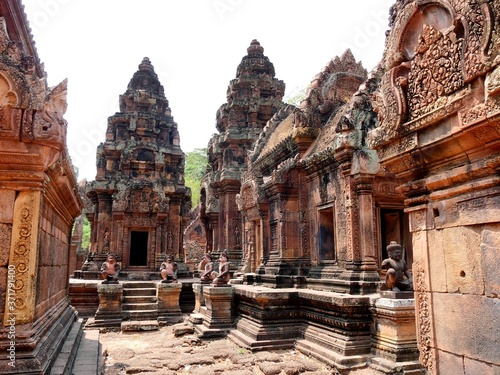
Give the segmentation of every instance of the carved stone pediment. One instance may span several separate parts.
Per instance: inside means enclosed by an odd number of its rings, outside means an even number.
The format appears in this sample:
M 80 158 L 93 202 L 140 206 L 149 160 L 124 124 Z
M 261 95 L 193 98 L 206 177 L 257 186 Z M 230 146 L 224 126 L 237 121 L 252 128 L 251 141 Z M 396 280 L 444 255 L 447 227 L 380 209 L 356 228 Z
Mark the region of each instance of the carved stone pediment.
M 240 196 L 241 198 L 241 202 L 242 210 L 247 210 L 257 205 L 258 199 L 258 195 L 256 189 L 255 183 L 254 183 L 250 181 L 243 186 L 242 187 Z
M 415 1 L 395 4 L 392 16 L 392 29 L 387 40 L 383 64 L 385 70 L 379 89 L 372 95 L 372 104 L 378 115 L 380 131 L 373 134 L 374 144 L 384 144 L 401 135 L 436 122 L 440 118 L 445 117 L 458 110 L 459 105 L 451 105 L 459 98 L 467 95 L 467 84 L 490 69 L 493 57 L 488 55 L 493 22 L 491 5 L 486 2 L 478 1 L 465 2 L 461 1 Z M 405 123 L 412 123 L 411 127 L 405 127 Z

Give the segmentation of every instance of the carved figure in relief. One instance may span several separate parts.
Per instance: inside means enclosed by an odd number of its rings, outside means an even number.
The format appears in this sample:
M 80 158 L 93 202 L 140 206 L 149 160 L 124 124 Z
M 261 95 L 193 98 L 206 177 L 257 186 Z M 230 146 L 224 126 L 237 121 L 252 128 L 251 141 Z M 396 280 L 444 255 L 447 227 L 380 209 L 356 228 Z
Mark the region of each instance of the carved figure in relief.
M 382 263 L 382 268 L 387 268 L 386 281 L 386 285 L 389 290 L 396 291 L 409 291 L 413 290 L 413 283 L 412 276 L 408 268 L 406 263 L 402 258 L 402 247 L 396 241 L 393 241 L 386 247 L 389 255 L 389 259 L 385 259 Z
M 104 233 L 103 244 L 103 249 L 102 247 L 103 252 L 109 251 L 110 246 L 109 229 L 110 228 L 106 228 Z
M 207 284 L 212 282 L 215 277 L 215 273 L 213 271 L 213 267 L 212 256 L 210 253 L 206 253 L 203 259 L 198 268 L 200 272 L 200 276 L 202 284 Z
M 229 267 L 230 263 L 228 261 L 228 255 L 226 251 L 223 251 L 220 256 L 219 267 L 219 272 L 216 276 L 213 281 L 214 286 L 223 286 L 227 285 L 230 279 Z
M 101 269 L 101 274 L 104 280 L 103 284 L 118 284 L 118 276 L 121 269 L 119 263 L 117 263 L 115 255 L 110 253 L 107 257 L 107 260 L 102 264 Z
M 161 263 L 160 268 L 160 270 L 162 278 L 162 283 L 170 283 L 177 282 L 177 272 L 178 268 L 177 264 L 174 260 L 174 256 L 170 254 L 165 257 L 165 261 Z

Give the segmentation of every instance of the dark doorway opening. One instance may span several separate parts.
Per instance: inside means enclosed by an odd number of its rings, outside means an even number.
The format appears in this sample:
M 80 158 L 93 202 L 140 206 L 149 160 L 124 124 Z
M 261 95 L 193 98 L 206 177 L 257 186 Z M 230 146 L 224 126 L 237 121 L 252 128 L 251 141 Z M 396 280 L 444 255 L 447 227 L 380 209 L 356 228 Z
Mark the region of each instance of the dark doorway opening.
M 129 266 L 147 266 L 148 244 L 148 231 L 131 231 Z
M 319 213 L 319 219 L 318 242 L 318 259 L 321 261 L 334 261 L 335 259 L 334 229 L 333 217 L 333 207 L 328 208 L 320 210 Z
M 403 247 L 403 257 L 411 269 L 413 258 L 411 239 L 409 229 L 408 217 L 402 209 L 380 209 L 381 221 L 381 229 L 382 233 L 381 237 L 382 255 L 382 260 L 389 258 L 386 247 L 390 244 L 391 241 L 395 241 Z

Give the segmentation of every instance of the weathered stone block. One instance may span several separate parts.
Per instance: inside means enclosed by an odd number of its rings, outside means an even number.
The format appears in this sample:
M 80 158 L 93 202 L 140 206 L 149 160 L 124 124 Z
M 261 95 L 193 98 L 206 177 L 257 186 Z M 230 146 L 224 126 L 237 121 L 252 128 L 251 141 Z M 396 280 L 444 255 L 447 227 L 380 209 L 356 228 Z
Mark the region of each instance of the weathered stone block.
M 200 311 L 201 306 L 205 306 L 205 302 L 203 294 L 203 289 L 204 285 L 200 283 L 194 283 L 192 286 L 195 297 L 195 307 L 193 312 L 195 313 L 199 313 Z
M 16 194 L 15 190 L 0 189 L 0 223 L 5 224 L 12 224 L 13 220 L 14 210 L 14 203 Z
M 373 311 L 374 315 L 373 328 L 374 334 L 372 338 L 374 351 L 376 355 L 394 362 L 399 362 L 417 360 L 419 355 L 417 345 L 415 318 L 415 299 L 399 299 L 379 298 L 375 303 Z
M 482 257 L 482 274 L 484 275 L 485 291 L 485 296 L 497 298 L 500 296 L 500 254 L 498 250 L 500 247 L 500 225 L 489 225 L 483 230 L 482 234 L 480 248 L 480 253 Z
M 8 264 L 10 250 L 11 238 L 11 232 L 12 228 L 10 224 L 0 223 L 0 266 L 7 266 Z
M 464 374 L 464 366 L 463 357 L 450 353 L 443 351 L 437 351 L 439 359 L 436 365 L 436 373 L 441 374 Z
M 433 291 L 446 292 L 452 293 L 457 292 L 462 293 L 483 294 L 484 290 L 484 277 L 482 272 L 480 247 L 481 241 L 479 228 L 461 227 L 443 229 L 439 231 L 433 231 L 429 233 L 429 244 L 431 256 L 429 260 L 429 271 L 432 276 Z M 439 288 L 446 285 L 446 289 Z
M 224 287 L 207 287 L 202 288 L 206 304 L 206 306 L 201 307 L 201 313 L 203 316 L 203 326 L 197 325 L 197 333 L 200 337 L 215 336 L 223 336 L 228 332 L 232 325 L 233 321 L 231 305 L 234 293 L 234 289 L 230 286 Z
M 121 312 L 121 307 L 123 291 L 123 286 L 120 284 L 99 284 L 97 288 L 98 293 L 99 297 L 99 306 L 98 311 L 112 311 Z
M 179 299 L 182 287 L 182 283 L 157 283 L 157 288 L 158 320 L 163 323 L 168 322 L 178 322 L 181 318 L 182 313 L 180 307 L 179 303 Z
M 497 366 L 493 364 L 486 363 L 469 358 L 463 358 L 464 365 L 464 369 L 463 373 L 466 375 L 473 375 L 477 374 L 486 375 L 500 375 L 500 362 L 497 361 Z
M 476 295 L 433 293 L 432 295 L 434 318 L 434 322 L 443 322 L 439 324 L 434 324 L 435 338 L 434 346 L 441 350 L 473 358 L 480 358 L 486 362 L 499 364 L 500 348 L 497 341 L 500 336 L 500 300 Z

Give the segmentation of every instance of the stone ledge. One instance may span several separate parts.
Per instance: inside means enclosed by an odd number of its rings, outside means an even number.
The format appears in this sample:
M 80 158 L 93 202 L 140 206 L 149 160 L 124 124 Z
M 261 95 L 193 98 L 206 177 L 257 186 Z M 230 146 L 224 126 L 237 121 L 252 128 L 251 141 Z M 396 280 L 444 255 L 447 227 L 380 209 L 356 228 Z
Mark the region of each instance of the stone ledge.
M 121 332 L 138 331 L 148 331 L 157 330 L 159 329 L 159 325 L 158 321 L 154 320 L 147 320 L 143 321 L 130 321 L 122 322 L 121 325 Z

